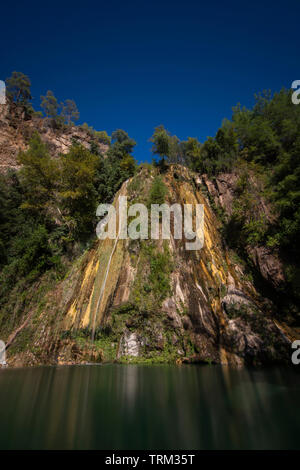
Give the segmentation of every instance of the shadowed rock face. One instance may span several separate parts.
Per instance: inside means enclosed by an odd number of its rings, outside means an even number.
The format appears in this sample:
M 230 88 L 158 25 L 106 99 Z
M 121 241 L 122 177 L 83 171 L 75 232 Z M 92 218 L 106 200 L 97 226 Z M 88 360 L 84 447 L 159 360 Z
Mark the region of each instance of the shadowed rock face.
M 253 246 L 255 247 L 246 246 L 245 250 L 263 278 L 274 288 L 277 289 L 284 286 L 285 280 L 284 272 L 282 263 L 279 257 L 273 252 L 265 246 Z M 233 212 L 233 206 L 235 198 L 235 190 L 238 177 L 238 173 L 224 173 L 215 177 L 214 181 L 210 180 L 207 175 L 203 175 L 197 179 L 198 183 L 203 185 L 207 190 L 213 199 L 216 206 L 222 208 L 227 216 L 231 216 Z M 267 221 L 271 221 L 274 217 L 263 199 L 261 197 L 258 202 L 258 210 L 260 214 L 264 215 Z M 257 181 L 249 176 L 252 184 L 256 185 Z
M 220 235 L 220 224 L 202 191 L 209 186 L 185 168 L 173 165 L 161 176 L 167 188 L 166 203 L 204 204 L 204 247 L 197 251 L 186 251 L 185 240 L 117 240 L 95 241 L 94 246 L 75 263 L 66 279 L 46 296 L 44 309 L 33 317 L 35 322 L 29 321 L 27 328 L 34 330 L 34 344 L 43 354 L 36 353 L 34 358 L 29 345 L 27 350 L 10 358 L 11 364 L 48 362 L 81 362 L 86 360 L 86 351 L 90 350 L 93 359 L 128 361 L 145 361 L 210 362 L 236 365 L 269 363 L 290 361 L 290 341 L 273 320 L 277 308 L 265 300 L 245 275 L 243 267 L 233 260 L 231 252 L 224 245 Z M 127 195 L 129 205 L 135 202 L 147 202 L 156 170 L 144 168 L 131 180 L 124 184 L 115 198 L 114 204 L 118 213 L 118 195 Z M 66 354 L 68 350 L 68 361 L 61 360 Z M 94 329 L 94 343 L 90 340 Z

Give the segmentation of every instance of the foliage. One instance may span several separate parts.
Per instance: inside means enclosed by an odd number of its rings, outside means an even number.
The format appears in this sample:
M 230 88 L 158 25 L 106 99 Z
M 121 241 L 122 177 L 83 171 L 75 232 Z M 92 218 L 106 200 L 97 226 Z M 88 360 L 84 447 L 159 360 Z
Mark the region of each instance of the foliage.
M 195 170 L 197 170 L 197 165 L 199 160 L 201 156 L 201 145 L 197 138 L 188 137 L 188 141 L 183 141 L 182 144 L 183 151 L 185 163 L 190 167 Z
M 162 204 L 165 202 L 165 198 L 167 193 L 167 188 L 163 181 L 161 176 L 156 176 L 153 181 L 150 191 L 149 198 L 149 205 L 151 208 L 151 204 Z
M 61 115 L 65 123 L 66 121 L 67 125 L 69 125 L 78 120 L 80 115 L 76 104 L 74 100 L 68 99 L 61 103 Z
M 264 245 L 280 254 L 285 263 L 286 275 L 292 290 L 289 294 L 299 299 L 299 290 L 294 287 L 300 285 L 300 272 L 295 266 L 295 260 L 299 259 L 300 253 L 298 242 L 300 235 L 300 113 L 300 108 L 292 104 L 290 91 L 284 89 L 273 95 L 266 91 L 256 96 L 256 102 L 252 109 L 243 108 L 239 105 L 234 108 L 231 122 L 226 124 L 226 140 L 220 133 L 224 126 L 218 132 L 214 139 L 210 138 L 202 146 L 202 153 L 208 156 L 203 158 L 203 164 L 196 168 L 200 171 L 206 171 L 211 174 L 234 168 L 240 175 L 236 188 L 236 195 L 233 214 L 227 225 L 228 240 L 236 245 Z M 260 205 L 261 200 L 266 201 L 270 213 L 267 218 Z M 222 158 L 220 165 L 220 154 Z
M 0 174 L 0 286 L 1 304 L 7 303 L 11 288 L 21 282 L 23 287 L 31 283 L 46 271 L 52 270 L 57 278 L 63 276 L 69 259 L 78 254 L 77 245 L 95 237 L 94 230 L 96 223 L 96 207 L 101 202 L 106 202 L 113 197 L 125 179 L 133 175 L 135 168 L 134 158 L 127 152 L 133 147 L 134 141 L 123 131 L 110 149 L 110 158 L 96 155 L 74 142 L 68 153 L 57 158 L 51 158 L 48 149 L 37 132 L 32 135 L 27 151 L 19 152 L 18 161 L 23 167 L 17 172 L 11 171 L 5 176 Z
M 108 135 L 106 131 L 97 131 L 91 126 L 89 126 L 85 121 L 80 127 L 87 132 L 90 136 L 95 138 L 95 139 L 101 143 L 108 145 L 110 145 L 111 141 L 111 139 L 109 135 Z
M 118 156 L 120 159 L 129 154 L 132 152 L 134 147 L 135 147 L 136 143 L 133 139 L 131 139 L 125 131 L 121 129 L 117 129 L 112 133 L 111 140 L 113 143 L 113 147 L 112 152 L 114 156 Z
M 169 133 L 162 124 L 154 129 L 154 132 L 149 141 L 153 143 L 152 148 L 152 153 L 155 155 L 159 155 L 162 159 L 167 158 L 169 157 L 170 153 L 170 135 Z
M 107 158 L 101 157 L 101 170 L 98 171 L 95 185 L 97 190 L 98 198 L 99 199 L 104 202 L 111 202 L 117 191 L 123 182 L 132 176 L 133 176 L 136 170 L 136 163 L 131 153 L 136 144 L 134 140 L 130 138 L 125 131 L 118 129 L 112 133 L 111 138 L 113 142 L 108 151 Z
M 41 107 L 48 118 L 49 117 L 53 119 L 56 119 L 58 114 L 58 108 L 59 106 L 57 100 L 52 91 L 48 90 L 46 94 L 46 96 L 41 96 Z
M 110 145 L 111 141 L 111 139 L 107 133 L 106 131 L 94 131 L 94 134 L 95 136 L 99 141 L 100 142 L 107 145 Z
M 173 267 L 170 253 L 166 243 L 162 252 L 155 251 L 152 244 L 147 246 L 147 252 L 149 257 L 150 263 L 150 272 L 148 280 L 150 289 L 154 291 L 159 301 L 162 301 L 170 292 L 170 275 Z
M 172 136 L 164 127 L 162 124 L 154 129 L 154 132 L 149 141 L 153 143 L 152 148 L 152 153 L 161 157 L 160 165 L 163 167 L 165 163 L 165 158 L 169 164 L 170 163 L 187 164 L 187 158 L 185 154 L 185 147 L 186 143 L 180 141 L 176 135 Z
M 38 133 L 35 132 L 29 144 L 29 149 L 24 152 L 20 152 L 18 158 L 18 163 L 22 165 L 22 168 L 20 172 L 20 178 L 22 182 L 25 194 L 25 201 L 22 202 L 22 207 L 35 209 L 46 208 L 49 202 L 53 200 L 59 177 L 59 170 L 57 160 L 51 159 L 45 144 L 42 141 Z
M 233 172 L 239 175 L 236 185 L 232 215 L 227 220 L 222 213 L 223 233 L 230 246 L 245 254 L 245 247 L 262 245 L 278 253 L 284 261 L 287 278 L 292 290 L 287 294 L 299 299 L 300 273 L 294 262 L 300 257 L 300 250 L 298 242 L 300 234 L 300 108 L 291 102 L 291 91 L 283 90 L 272 95 L 268 90 L 255 96 L 255 104 L 251 110 L 237 105 L 233 110 L 232 120 L 224 120 L 215 137 L 210 137 L 201 145 L 197 139 L 189 137 L 186 141 L 180 141 L 176 136 L 172 136 L 162 125 L 156 127 L 150 140 L 153 144 L 152 151 L 154 155 L 158 155 L 161 159 L 156 165 L 163 171 L 168 163 L 180 163 L 188 166 L 193 170 L 213 178 L 222 172 Z
M 26 106 L 32 98 L 30 89 L 31 83 L 29 77 L 22 73 L 14 71 L 10 77 L 6 79 L 6 92 L 8 99 L 9 99 L 17 104 L 22 104 L 20 105 Z
M 162 251 L 159 250 L 157 245 L 152 241 L 143 241 L 141 245 L 140 262 L 139 260 L 138 272 L 132 292 L 132 303 L 139 311 L 145 314 L 152 314 L 160 307 L 163 300 L 167 297 L 170 292 L 171 284 L 171 273 L 173 269 L 173 260 L 168 246 L 166 242 L 164 242 Z
M 99 158 L 91 153 L 80 145 L 77 144 L 72 146 L 69 152 L 61 157 L 60 178 L 61 182 L 60 184 L 58 196 L 61 207 L 61 211 L 64 215 L 69 227 L 79 236 L 92 232 L 92 225 L 97 205 L 97 194 L 94 184 L 96 172 L 100 164 Z

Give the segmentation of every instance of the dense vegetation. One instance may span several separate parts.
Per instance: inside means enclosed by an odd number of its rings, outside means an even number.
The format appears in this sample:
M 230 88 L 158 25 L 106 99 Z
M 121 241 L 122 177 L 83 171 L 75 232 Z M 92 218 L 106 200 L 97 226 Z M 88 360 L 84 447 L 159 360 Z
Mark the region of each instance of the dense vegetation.
M 64 274 L 69 262 L 77 255 L 95 238 L 96 208 L 99 203 L 110 202 L 123 181 L 134 174 L 136 165 L 131 153 L 135 143 L 123 130 L 116 130 L 111 137 L 112 142 L 106 156 L 102 155 L 94 142 L 90 151 L 77 143 L 73 144 L 68 153 L 55 159 L 50 157 L 49 151 L 36 131 L 30 141 L 28 150 L 19 154 L 19 162 L 23 166 L 19 172 L 10 171 L 7 175 L 0 175 L 0 293 L 1 303 L 5 302 L 10 291 L 21 279 L 25 284 L 33 281 L 44 272 L 50 269 L 60 278 Z
M 171 163 L 181 163 L 202 174 L 206 173 L 212 178 L 223 172 L 233 172 L 239 175 L 235 190 L 235 200 L 233 216 L 224 221 L 224 232 L 228 243 L 242 253 L 247 245 L 263 245 L 279 253 L 285 264 L 287 278 L 291 289 L 288 293 L 299 300 L 300 284 L 300 272 L 297 264 L 300 254 L 300 249 L 297 242 L 300 238 L 300 107 L 293 104 L 290 91 L 284 89 L 273 95 L 269 92 L 257 95 L 255 105 L 251 110 L 239 105 L 233 108 L 232 120 L 225 120 L 214 138 L 210 137 L 202 144 L 195 138 L 190 138 L 186 141 L 180 141 L 177 137 L 172 135 L 162 126 L 156 128 L 150 140 L 153 144 L 153 153 L 161 157 L 160 164 Z M 267 218 L 259 208 L 259 203 L 262 198 L 267 204 L 271 215 Z

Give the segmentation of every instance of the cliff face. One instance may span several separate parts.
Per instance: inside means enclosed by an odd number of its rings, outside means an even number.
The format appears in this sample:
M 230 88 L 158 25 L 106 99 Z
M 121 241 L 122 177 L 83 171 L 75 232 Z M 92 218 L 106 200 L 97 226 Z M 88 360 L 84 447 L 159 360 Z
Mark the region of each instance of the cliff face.
M 16 322 L 12 319 L 5 329 L 6 341 L 11 344 L 7 360 L 11 365 L 47 363 L 70 363 L 90 360 L 101 361 L 118 360 L 122 362 L 145 361 L 209 362 L 236 365 L 281 362 L 289 361 L 292 332 L 287 333 L 274 318 L 278 312 L 275 305 L 265 299 L 255 287 L 246 269 L 225 245 L 220 235 L 220 224 L 206 195 L 207 189 L 218 204 L 223 204 L 229 211 L 231 202 L 231 181 L 220 178 L 214 186 L 205 176 L 200 178 L 183 167 L 173 165 L 161 176 L 167 189 L 166 202 L 184 204 L 204 204 L 204 247 L 196 251 L 186 251 L 184 240 L 119 240 L 99 240 L 75 263 L 63 282 L 55 283 L 45 293 L 42 283 L 31 292 L 27 292 L 27 302 L 23 317 Z M 127 195 L 129 205 L 136 202 L 147 203 L 155 175 L 155 170 L 144 168 L 135 177 L 124 184 L 115 198 L 114 204 L 118 213 L 118 195 Z
M 263 278 L 268 283 L 275 289 L 284 287 L 285 281 L 284 271 L 282 262 L 277 254 L 273 251 L 265 246 L 245 246 L 245 250 L 260 274 Z M 222 173 L 215 177 L 213 181 L 206 175 L 199 176 L 199 182 L 204 185 L 217 207 L 221 207 L 228 218 L 232 215 L 235 198 L 236 188 L 239 176 L 236 172 L 233 173 Z M 257 211 L 264 217 L 266 221 L 272 221 L 273 215 L 263 198 L 257 197 Z M 256 180 L 249 175 L 250 183 L 253 187 L 258 184 Z
M 296 338 L 294 331 L 279 323 L 280 313 L 278 305 L 266 298 L 266 292 L 254 282 L 247 266 L 225 243 L 216 209 L 221 208 L 228 218 L 232 215 L 236 197 L 235 193 L 239 175 L 233 172 L 221 174 L 212 180 L 206 175 L 196 175 L 180 165 L 172 165 L 160 176 L 166 189 L 165 203 L 203 204 L 205 212 L 204 221 L 204 247 L 197 251 L 186 251 L 185 240 L 112 240 L 96 241 L 74 264 L 63 281 L 58 281 L 51 272 L 46 273 L 24 292 L 16 287 L 8 315 L 2 310 L 0 320 L 0 338 L 8 344 L 8 364 L 17 365 L 76 363 L 88 361 L 210 362 L 237 365 L 290 361 L 290 341 Z M 105 154 L 108 148 L 87 131 L 74 126 L 57 129 L 50 122 L 35 115 L 28 119 L 18 108 L 0 105 L 0 171 L 18 168 L 17 159 L 18 151 L 26 149 L 33 132 L 38 131 L 54 158 L 67 151 L 75 140 L 87 148 L 93 143 L 97 144 L 100 152 Z M 283 286 L 285 282 L 282 265 L 279 258 L 267 248 L 260 246 L 245 246 L 248 255 L 261 278 L 275 290 Z M 157 169 L 145 167 L 132 179 L 123 184 L 114 201 L 117 213 L 119 195 L 127 196 L 129 205 L 138 202 L 148 204 Z M 257 209 L 268 220 L 273 216 L 264 201 L 259 199 Z
M 94 139 L 88 132 L 79 127 L 73 126 L 60 129 L 55 128 L 49 120 L 34 115 L 28 119 L 20 108 L 14 105 L 6 105 L 0 105 L 0 172 L 4 172 L 10 169 L 18 169 L 17 156 L 20 150 L 24 151 L 28 148 L 28 143 L 34 131 L 38 132 L 43 140 L 47 145 L 52 156 L 56 157 L 61 153 L 67 153 L 73 142 L 77 141 L 85 147 L 89 149 Z M 105 154 L 109 146 L 97 141 L 99 151 Z

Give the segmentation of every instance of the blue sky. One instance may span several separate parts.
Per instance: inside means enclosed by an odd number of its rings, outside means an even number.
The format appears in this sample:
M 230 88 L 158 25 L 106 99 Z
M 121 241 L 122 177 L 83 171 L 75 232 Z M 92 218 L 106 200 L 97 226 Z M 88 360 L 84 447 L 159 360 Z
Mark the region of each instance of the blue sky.
M 183 139 L 193 135 L 203 142 L 207 136 L 215 134 L 224 117 L 230 118 L 232 107 L 238 103 L 248 106 L 253 105 L 253 94 L 264 89 L 278 90 L 283 86 L 290 88 L 292 81 L 300 78 L 299 62 L 300 30 L 300 4 L 298 0 L 281 2 L 267 1 L 175 1 L 85 1 L 80 3 L 73 1 L 29 2 L 6 2 L 1 7 L 0 37 L 1 41 L 0 80 L 10 75 L 13 70 L 22 71 L 31 78 L 35 109 L 39 107 L 39 97 L 49 89 L 61 100 L 68 98 L 76 100 L 80 113 L 80 122 L 87 122 L 98 130 L 106 130 L 110 133 L 117 128 L 125 129 L 138 143 L 134 155 L 140 161 L 151 160 L 149 139 L 155 126 L 162 124 L 172 133 Z

